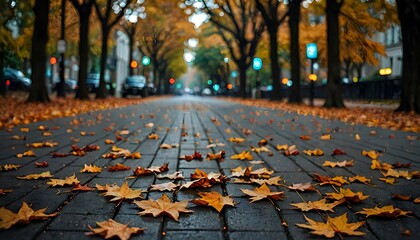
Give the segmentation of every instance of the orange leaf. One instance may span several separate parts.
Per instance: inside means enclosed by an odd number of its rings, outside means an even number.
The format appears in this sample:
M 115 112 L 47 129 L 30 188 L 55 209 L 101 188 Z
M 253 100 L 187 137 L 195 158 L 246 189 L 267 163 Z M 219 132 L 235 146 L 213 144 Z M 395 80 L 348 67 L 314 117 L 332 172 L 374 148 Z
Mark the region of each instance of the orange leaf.
M 49 214 L 45 214 L 44 211 L 45 213 L 46 208 L 40 209 L 36 211 L 30 208 L 26 202 L 23 202 L 21 207 L 18 212 L 19 213 L 15 213 L 3 207 L 0 208 L 0 229 L 8 229 L 14 225 L 17 224 L 27 224 L 34 220 L 45 220 L 58 214 L 57 212 Z
M 405 215 L 412 213 L 408 211 L 404 211 L 391 205 L 388 205 L 383 207 L 367 208 L 363 208 L 362 212 L 361 210 L 355 213 L 367 215 L 366 216 L 366 217 L 375 216 L 379 217 L 383 217 L 394 218 L 402 216 L 407 216 Z
M 178 221 L 179 217 L 179 213 L 189 213 L 193 211 L 187 209 L 188 201 L 173 202 L 167 197 L 164 193 L 161 198 L 157 200 L 151 200 L 153 199 L 138 201 L 133 202 L 140 208 L 145 211 L 139 212 L 140 215 L 153 215 L 153 217 L 157 217 L 162 215 L 166 215 L 170 217 L 176 221 Z
M 214 192 L 198 192 L 198 193 L 201 198 L 192 200 L 192 202 L 196 204 L 196 205 L 205 206 L 210 206 L 217 210 L 218 212 L 222 212 L 221 211 L 225 205 L 234 206 L 233 198 L 222 196 L 220 193 L 212 191 Z
M 266 186 L 268 185 L 264 184 L 260 187 L 257 187 L 252 190 L 244 189 L 240 189 L 241 191 L 247 195 L 251 196 L 250 200 L 253 202 L 261 200 L 265 198 L 269 198 L 275 200 L 279 200 L 283 197 L 284 193 L 285 192 L 271 192 L 271 190 Z
M 132 234 L 136 234 L 140 233 L 144 231 L 144 229 L 136 227 L 128 227 L 128 224 L 122 224 L 111 219 L 106 220 L 108 221 L 96 222 L 96 224 L 100 227 L 98 228 L 93 228 L 89 225 L 88 224 L 89 229 L 93 232 L 84 233 L 88 236 L 93 235 L 98 235 L 102 236 L 107 239 L 113 237 L 117 237 L 122 240 L 128 240 L 131 236 Z

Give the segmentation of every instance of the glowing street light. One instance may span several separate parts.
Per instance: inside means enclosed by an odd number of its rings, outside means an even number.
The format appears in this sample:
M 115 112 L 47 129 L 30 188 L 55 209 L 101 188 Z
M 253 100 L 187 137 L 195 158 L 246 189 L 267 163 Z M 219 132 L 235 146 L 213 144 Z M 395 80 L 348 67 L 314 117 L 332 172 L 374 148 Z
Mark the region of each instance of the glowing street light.
M 382 76 L 385 76 L 393 74 L 392 73 L 392 69 L 390 68 L 382 68 L 379 70 L 379 74 Z

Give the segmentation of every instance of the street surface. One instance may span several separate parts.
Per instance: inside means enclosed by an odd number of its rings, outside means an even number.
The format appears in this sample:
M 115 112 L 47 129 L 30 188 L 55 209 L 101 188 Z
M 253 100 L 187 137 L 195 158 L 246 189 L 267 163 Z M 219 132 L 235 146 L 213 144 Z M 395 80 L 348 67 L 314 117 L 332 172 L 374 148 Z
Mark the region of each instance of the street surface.
M 358 175 L 371 179 L 371 184 L 354 183 L 342 185 L 354 192 L 362 192 L 370 197 L 359 203 L 348 202 L 335 207 L 333 213 L 310 211 L 304 215 L 319 222 L 326 216 L 336 217 L 346 212 L 349 222 L 367 221 L 358 230 L 367 234 L 361 237 L 342 236 L 347 239 L 420 239 L 420 204 L 392 198 L 393 194 L 400 194 L 416 198 L 420 197 L 420 183 L 418 178 L 411 179 L 397 178 L 394 184 L 388 184 L 378 179 L 384 177 L 380 170 L 371 170 L 371 158 L 362 155 L 362 151 L 374 150 L 380 154 L 379 161 L 387 163 L 411 163 L 410 168 L 400 168 L 409 171 L 420 170 L 420 134 L 348 124 L 334 120 L 328 120 L 269 109 L 246 106 L 214 98 L 203 98 L 191 96 L 176 96 L 123 108 L 95 112 L 15 127 L 11 132 L 4 130 L 0 132 L 0 165 L 17 164 L 22 166 L 16 170 L 0 172 L 0 189 L 10 189 L 14 191 L 0 196 L 0 205 L 16 213 L 24 201 L 35 210 L 47 207 L 46 214 L 58 211 L 58 215 L 47 220 L 33 221 L 29 224 L 16 225 L 6 230 L 0 230 L 0 239 L 102 239 L 98 236 L 84 236 L 89 230 L 88 225 L 96 228 L 96 222 L 112 219 L 132 227 L 146 228 L 142 234 L 132 235 L 132 239 L 317 239 L 324 238 L 310 234 L 310 230 L 299 228 L 296 223 L 307 223 L 302 212 L 289 204 L 321 199 L 327 192 L 335 192 L 340 188 L 329 185 L 320 186 L 312 177 L 314 173 L 332 177 L 339 176 L 350 177 Z M 83 192 L 71 191 L 71 186 L 53 187 L 47 184 L 48 179 L 24 180 L 15 177 L 48 171 L 56 178 L 63 179 L 75 174 L 82 184 L 94 188 L 98 184 L 102 185 L 115 183 L 120 187 L 126 180 L 131 188 L 147 191 L 151 184 L 168 182 L 185 183 L 196 168 L 206 172 L 223 173 L 231 180 L 208 188 L 183 189 L 173 192 L 164 191 L 172 201 L 190 200 L 199 198 L 197 191 L 217 191 L 223 195 L 232 197 L 237 206 L 225 206 L 220 213 L 210 207 L 197 206 L 190 201 L 187 208 L 194 213 L 181 213 L 177 222 L 167 216 L 154 217 L 137 215 L 141 210 L 132 201 L 110 202 L 110 197 L 101 196 L 97 190 Z M 241 189 L 254 189 L 258 184 L 235 184 L 230 170 L 239 166 L 257 169 L 264 167 L 274 171 L 271 177 L 280 176 L 282 186 L 268 186 L 273 191 L 284 191 L 283 200 L 271 201 L 265 199 L 251 203 Z M 159 166 L 169 162 L 169 169 L 166 173 L 182 172 L 186 180 L 157 179 L 155 175 L 131 177 L 136 166 L 146 167 Z M 368 218 L 356 212 L 366 208 L 391 205 L 413 213 L 397 218 Z M 250 146 L 257 147 L 261 139 L 267 139 L 269 152 L 252 152 L 253 160 L 264 161 L 256 163 L 246 160 L 231 160 L 232 155 L 251 150 Z M 134 152 L 141 152 L 141 159 L 108 159 L 101 156 L 111 152 L 112 145 Z M 89 144 L 100 146 L 99 150 L 86 152 L 84 156 L 51 157 L 50 152 L 70 153 L 72 144 L 81 147 Z M 293 184 L 311 182 L 318 191 L 296 192 L 285 187 Z M 354 160 L 354 166 L 330 168 L 322 166 L 325 160 L 333 161 Z M 296 145 L 299 155 L 286 156 L 275 147 L 283 144 Z M 27 147 L 26 144 L 44 141 L 56 141 L 58 146 L 38 148 Z M 80 173 L 85 164 L 92 164 L 103 168 L 101 173 Z M 109 172 L 105 167 L 121 163 L 132 167 L 127 171 Z M 225 160 L 205 160 L 207 153 L 215 153 L 225 150 Z M 144 199 L 157 199 L 162 197 L 162 191 L 143 192 Z M 181 156 L 192 155 L 195 151 L 200 152 L 205 159 L 186 161 Z M 324 156 L 308 156 L 303 151 L 317 149 L 324 150 Z M 31 149 L 37 157 L 15 157 Z M 228 141 L 230 137 L 244 138 L 245 142 L 237 143 Z M 36 167 L 34 163 L 48 161 L 48 166 L 44 168 Z M 345 151 L 345 155 L 331 155 L 334 149 Z M 173 149 L 164 149 L 159 146 L 164 143 L 174 145 Z M 324 134 L 330 134 L 331 140 L 319 139 Z M 26 140 L 15 140 L 12 136 L 26 136 Z M 150 133 L 156 133 L 159 139 L 149 139 Z M 206 148 L 210 143 L 224 143 L 211 148 Z M 22 127 L 29 127 L 29 132 L 21 132 Z M 105 144 L 107 139 L 115 141 L 115 144 Z M 39 126 L 46 126 L 49 130 L 39 130 Z M 302 135 L 309 136 L 309 140 L 300 139 Z M 356 140 L 356 134 L 360 135 L 360 140 Z

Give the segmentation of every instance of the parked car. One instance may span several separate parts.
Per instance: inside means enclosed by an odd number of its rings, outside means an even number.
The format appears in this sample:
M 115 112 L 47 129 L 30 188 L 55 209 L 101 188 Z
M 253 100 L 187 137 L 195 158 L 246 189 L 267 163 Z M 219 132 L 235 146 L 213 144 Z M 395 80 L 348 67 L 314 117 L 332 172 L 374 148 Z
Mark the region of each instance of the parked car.
M 144 76 L 138 75 L 131 75 L 133 76 L 128 76 L 125 80 L 122 86 L 121 94 L 123 97 L 127 97 L 127 95 L 138 95 L 145 96 L 146 84 L 146 79 Z
M 65 79 L 65 83 L 64 88 L 66 92 L 73 92 L 77 90 L 78 86 L 78 84 L 76 80 L 72 79 Z M 56 82 L 54 86 L 53 90 L 56 91 L 59 83 L 60 82 Z
M 8 68 L 8 67 L 3 69 L 4 79 L 6 83 L 6 87 L 11 90 L 24 90 L 26 91 L 30 89 L 31 85 L 31 79 L 28 78 L 20 71 L 12 68 Z
M 89 73 L 86 80 L 86 87 L 87 85 L 88 92 L 97 92 L 95 91 L 99 88 L 100 78 L 100 74 L 96 73 Z

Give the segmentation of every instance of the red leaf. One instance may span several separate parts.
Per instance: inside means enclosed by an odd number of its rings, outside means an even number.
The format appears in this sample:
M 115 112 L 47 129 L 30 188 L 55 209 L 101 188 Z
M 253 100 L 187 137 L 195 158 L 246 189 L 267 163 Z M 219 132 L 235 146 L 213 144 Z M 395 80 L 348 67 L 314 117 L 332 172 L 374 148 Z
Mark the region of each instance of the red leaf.
M 42 167 L 40 168 L 44 167 L 47 167 L 48 166 L 48 162 L 46 161 L 42 162 L 35 162 L 36 167 Z
M 334 149 L 332 154 L 333 156 L 336 155 L 346 155 L 346 152 L 342 151 L 344 150 L 338 149 Z

